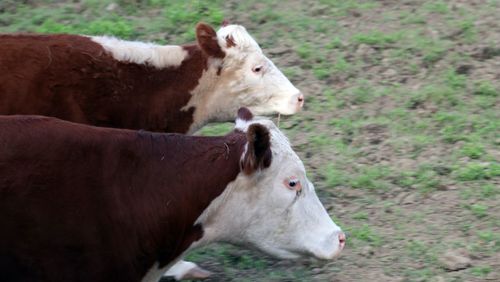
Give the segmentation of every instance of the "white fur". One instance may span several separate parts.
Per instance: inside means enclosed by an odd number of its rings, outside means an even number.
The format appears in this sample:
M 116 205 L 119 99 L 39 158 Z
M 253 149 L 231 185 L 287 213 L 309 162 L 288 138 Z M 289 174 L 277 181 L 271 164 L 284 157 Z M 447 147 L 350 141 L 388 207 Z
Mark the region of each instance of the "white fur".
M 192 97 L 183 110 L 188 110 L 195 106 L 194 122 L 188 133 L 192 133 L 208 122 L 217 121 L 226 121 L 234 118 L 234 114 L 242 106 L 249 108 L 254 114 L 263 115 L 277 113 L 289 115 L 298 112 L 302 105 L 298 100 L 300 92 L 264 54 L 256 42 L 248 33 L 243 26 L 235 25 L 228 25 L 217 32 L 218 43 L 226 55 L 222 60 L 210 59 L 208 69 L 204 70 L 197 86 L 191 93 Z M 228 47 L 226 43 L 226 37 L 231 37 L 236 46 Z M 257 66 L 263 66 L 261 73 L 254 73 L 252 69 Z M 219 67 L 222 66 L 222 71 L 218 74 Z
M 234 56 L 241 55 L 240 51 L 244 51 L 248 53 L 253 52 L 263 52 L 253 37 L 250 36 L 250 35 L 244 27 L 240 25 L 228 25 L 224 27 L 221 27 L 217 33 L 219 44 L 224 50 L 227 53 Z M 236 48 L 232 47 L 227 48 L 226 40 L 229 36 L 236 45 Z
M 174 265 L 175 267 L 175 263 L 168 264 L 167 266 L 160 268 L 158 262 L 156 262 L 148 271 L 144 277 L 142 278 L 141 282 L 158 282 L 161 278 L 164 273 L 169 273 L 171 266 L 175 271 Z M 179 274 L 183 273 L 181 271 Z M 168 272 L 166 271 L 169 270 Z
M 171 276 L 175 278 L 177 280 L 179 280 L 187 273 L 192 269 L 198 267 L 194 263 L 180 260 L 182 261 L 179 261 L 171 267 L 168 270 L 164 275 L 165 276 Z
M 168 265 L 158 269 L 159 265 L 156 261 L 153 265 L 148 271 L 141 281 L 142 282 L 156 282 L 160 280 L 162 276 L 167 277 L 171 277 L 176 278 L 174 279 L 178 281 L 184 279 L 185 275 L 194 269 L 199 267 L 194 263 L 186 261 L 180 260 L 176 262 L 168 264 Z
M 121 40 L 114 37 L 104 36 L 93 36 L 90 37 L 93 41 L 102 45 L 104 49 L 110 53 L 116 60 L 133 63 L 151 65 L 157 68 L 176 67 L 180 66 L 183 60 L 187 57 L 188 53 L 181 46 L 169 45 L 164 46 L 151 43 Z
M 235 129 L 238 129 L 242 131 L 246 131 L 248 125 L 248 121 L 238 118 L 237 118 L 235 122 Z
M 338 236 L 342 231 L 332 220 L 320 202 L 315 192 L 313 184 L 307 179 L 303 163 L 292 149 L 288 140 L 272 121 L 261 117 L 256 117 L 249 121 L 237 119 L 235 129 L 246 132 L 251 124 L 260 124 L 264 126 L 270 131 L 272 156 L 271 166 L 249 176 L 240 173 L 235 180 L 228 184 L 223 193 L 212 202 L 197 220 L 195 224 L 202 224 L 204 231 L 203 237 L 192 244 L 184 253 L 195 248 L 214 242 L 226 242 L 254 247 L 275 256 L 286 259 L 293 259 L 312 256 L 321 259 L 332 259 L 338 256 L 342 250 L 339 243 Z M 172 267 L 165 275 L 180 278 L 196 265 L 186 261 L 179 261 L 170 265 Z M 296 193 L 284 186 L 283 181 L 291 176 L 300 180 L 303 188 L 301 195 L 297 198 Z M 157 281 L 168 267 L 159 269 L 156 263 L 142 281 L 144 282 Z M 245 148 L 242 158 L 246 152 Z
M 211 203 L 197 221 L 203 225 L 205 233 L 202 239 L 192 245 L 196 247 L 213 242 L 220 241 L 255 247 L 274 256 L 287 259 L 311 256 L 322 259 L 331 259 L 337 257 L 342 250 L 338 238 L 341 230 L 332 220 L 320 202 L 314 190 L 313 184 L 307 179 L 303 164 L 291 147 L 287 139 L 272 122 L 266 119 L 257 118 L 248 122 L 237 120 L 237 129 L 247 130 L 248 126 L 255 123 L 263 125 L 269 129 L 271 134 L 271 145 L 273 156 L 271 166 L 249 176 L 240 173 L 236 180 L 230 183 L 223 193 Z M 303 189 L 301 194 L 297 197 L 295 192 L 285 187 L 282 181 L 292 176 L 300 179 Z
M 225 64 L 228 66 L 238 66 L 242 70 L 238 81 L 242 81 L 244 86 L 261 86 L 248 93 L 256 99 L 260 98 L 261 103 L 256 103 L 249 107 L 252 112 L 258 115 L 268 114 L 271 112 L 276 112 L 287 115 L 296 113 L 300 109 L 297 105 L 300 92 L 283 74 L 274 64 L 270 59 L 265 56 L 257 43 L 250 35 L 243 26 L 235 25 L 229 25 L 220 29 L 217 33 L 219 42 L 229 58 Z M 263 66 L 263 73 L 256 74 L 251 70 L 256 66 Z M 225 44 L 227 37 L 230 37 L 237 46 L 229 47 Z

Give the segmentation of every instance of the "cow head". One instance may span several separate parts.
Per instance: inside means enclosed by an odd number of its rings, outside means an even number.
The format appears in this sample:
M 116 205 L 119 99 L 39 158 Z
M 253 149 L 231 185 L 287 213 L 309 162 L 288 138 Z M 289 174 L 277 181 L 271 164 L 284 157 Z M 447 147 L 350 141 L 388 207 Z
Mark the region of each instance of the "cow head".
M 341 230 L 332 220 L 320 202 L 315 192 L 313 184 L 308 180 L 303 164 L 291 147 L 287 139 L 271 121 L 266 119 L 254 119 L 248 110 L 240 109 L 235 130 L 245 131 L 247 138 L 247 143 L 241 158 L 241 171 L 238 177 L 229 185 L 221 196 L 214 200 L 198 221 L 203 225 L 205 232 L 204 238 L 208 241 L 220 240 L 254 247 L 280 258 L 294 258 L 312 256 L 322 259 L 331 259 L 339 255 L 345 244 L 345 236 Z
M 200 100 L 191 105 L 200 108 L 205 107 L 205 110 L 199 110 L 199 114 L 204 114 L 208 120 L 228 120 L 233 118 L 236 111 L 242 106 L 248 107 L 254 114 L 263 115 L 278 113 L 288 115 L 298 112 L 304 104 L 304 96 L 263 53 L 260 47 L 242 25 L 225 25 L 216 32 L 211 26 L 201 23 L 196 26 L 196 36 L 199 47 L 208 58 L 208 67 L 200 81 L 199 88 L 193 91 L 193 95 L 201 95 Z M 216 114 L 209 115 L 209 111 Z

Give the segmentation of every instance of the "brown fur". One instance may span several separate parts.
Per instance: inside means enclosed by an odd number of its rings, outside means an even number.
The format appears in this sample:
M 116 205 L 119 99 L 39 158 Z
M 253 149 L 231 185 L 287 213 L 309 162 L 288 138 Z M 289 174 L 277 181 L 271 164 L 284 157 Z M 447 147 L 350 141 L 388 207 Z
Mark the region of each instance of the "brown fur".
M 223 58 L 224 54 L 213 37 L 216 32 L 209 26 L 199 23 L 197 33 L 201 35 L 198 39 L 201 48 L 197 45 L 182 46 L 189 54 L 180 66 L 158 69 L 152 66 L 118 61 L 105 51 L 102 46 L 94 42 L 89 38 L 77 35 L 0 35 L 0 114 L 8 115 L 19 114 L 33 114 L 51 116 L 75 122 L 108 127 L 136 129 L 145 129 L 153 131 L 186 133 L 193 122 L 194 106 L 185 111 L 181 110 L 188 102 L 191 97 L 190 92 L 196 87 L 204 69 L 207 68 L 208 56 Z
M 237 113 L 237 117 L 242 120 L 247 121 L 249 121 L 253 119 L 253 115 L 249 109 L 245 107 L 241 107 L 238 111 Z
M 228 48 L 235 47 L 236 45 L 236 44 L 233 37 L 231 36 L 226 36 L 226 44 Z
M 199 45 L 203 51 L 209 56 L 217 58 L 224 58 L 225 54 L 218 44 L 217 39 L 217 35 L 215 31 L 209 26 L 203 23 L 199 23 L 196 27 L 196 35 Z
M 249 175 L 260 169 L 266 168 L 270 166 L 272 158 L 272 153 L 270 147 L 270 140 L 269 131 L 263 126 L 259 124 L 253 124 L 249 126 L 247 133 L 248 144 L 247 151 L 244 158 L 243 157 L 242 167 L 245 174 Z
M 265 127 L 252 125 L 247 135 L 237 130 L 223 137 L 199 137 L 93 127 L 45 117 L 21 116 L 2 116 L 0 120 L 0 242 L 0 281 L 139 281 L 156 261 L 163 267 L 203 235 L 202 225 L 193 226 L 196 219 L 239 173 L 241 156 L 249 137 L 248 150 L 253 153 L 244 158 L 250 164 L 269 164 L 269 133 Z M 244 170 L 251 171 L 252 165 Z

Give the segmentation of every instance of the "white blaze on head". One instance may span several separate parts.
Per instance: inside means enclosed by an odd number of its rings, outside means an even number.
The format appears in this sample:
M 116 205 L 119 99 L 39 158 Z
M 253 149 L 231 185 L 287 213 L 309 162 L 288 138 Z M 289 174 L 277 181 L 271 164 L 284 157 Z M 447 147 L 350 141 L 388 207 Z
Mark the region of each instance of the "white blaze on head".
M 199 219 L 204 228 L 207 241 L 219 240 L 251 246 L 281 258 L 293 258 L 312 256 L 322 259 L 331 259 L 339 255 L 345 244 L 345 237 L 341 230 L 332 220 L 320 202 L 315 192 L 313 184 L 307 178 L 303 164 L 291 147 L 287 139 L 270 120 L 246 118 L 240 112 L 235 128 L 247 133 L 248 142 L 242 160 L 242 171 L 235 181 L 228 186 L 223 194 L 214 201 Z

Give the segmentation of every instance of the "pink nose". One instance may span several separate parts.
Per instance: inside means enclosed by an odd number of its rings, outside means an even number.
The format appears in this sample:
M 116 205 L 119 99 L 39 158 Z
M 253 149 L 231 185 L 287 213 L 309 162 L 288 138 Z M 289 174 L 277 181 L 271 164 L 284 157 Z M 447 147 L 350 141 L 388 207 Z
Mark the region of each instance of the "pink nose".
M 300 108 L 303 107 L 304 103 L 304 96 L 303 94 L 299 94 L 298 99 L 298 103 Z
M 339 242 L 339 248 L 341 251 L 344 247 L 346 242 L 346 235 L 342 232 L 340 232 L 338 236 Z

